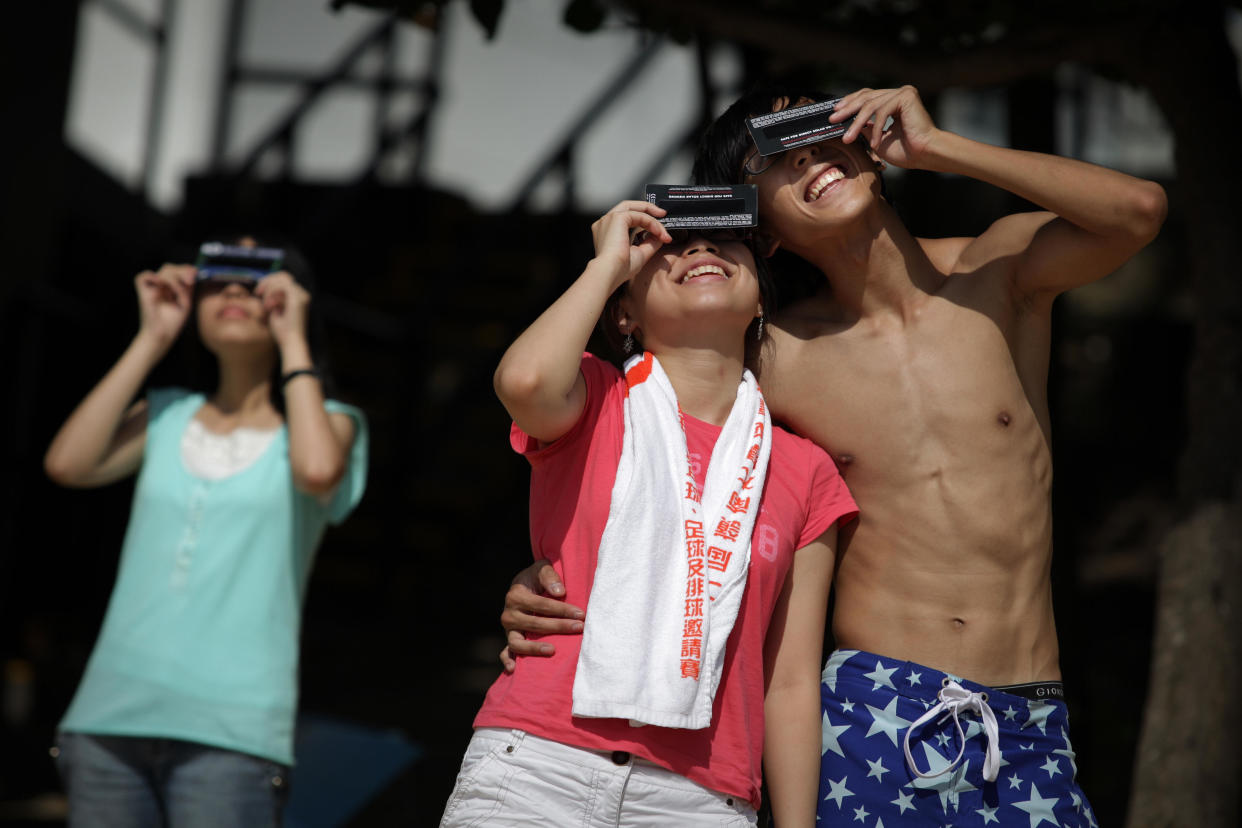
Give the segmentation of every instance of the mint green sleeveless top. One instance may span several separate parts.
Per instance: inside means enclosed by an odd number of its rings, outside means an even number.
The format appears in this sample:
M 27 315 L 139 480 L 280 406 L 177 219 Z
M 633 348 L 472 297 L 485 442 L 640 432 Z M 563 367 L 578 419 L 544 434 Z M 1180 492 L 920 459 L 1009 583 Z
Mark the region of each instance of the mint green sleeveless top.
M 357 427 L 347 472 L 329 503 L 295 490 L 288 457 L 288 430 L 284 425 L 257 461 L 225 479 L 210 481 L 195 477 L 182 464 L 180 436 L 204 401 L 203 395 L 179 389 L 159 389 L 148 394 L 149 416 L 144 451 L 116 580 L 105 619 L 81 683 L 60 726 L 63 730 L 98 734 L 174 738 L 235 750 L 292 765 L 293 727 L 297 701 L 299 638 L 303 600 L 314 555 L 326 525 L 341 522 L 360 500 L 365 486 L 368 438 L 365 420 L 359 409 L 329 400 L 326 409 L 351 415 Z

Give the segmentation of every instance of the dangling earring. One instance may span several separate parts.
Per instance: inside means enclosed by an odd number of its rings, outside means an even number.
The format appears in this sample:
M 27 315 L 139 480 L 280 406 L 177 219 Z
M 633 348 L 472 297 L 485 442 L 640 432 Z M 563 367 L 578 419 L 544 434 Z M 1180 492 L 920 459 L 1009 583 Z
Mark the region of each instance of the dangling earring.
M 764 320 L 764 316 L 761 311 L 757 328 L 756 340 L 762 340 L 763 336 Z
M 623 342 L 622 350 L 627 357 L 633 353 L 635 346 L 633 335 L 632 334 L 627 334 Z

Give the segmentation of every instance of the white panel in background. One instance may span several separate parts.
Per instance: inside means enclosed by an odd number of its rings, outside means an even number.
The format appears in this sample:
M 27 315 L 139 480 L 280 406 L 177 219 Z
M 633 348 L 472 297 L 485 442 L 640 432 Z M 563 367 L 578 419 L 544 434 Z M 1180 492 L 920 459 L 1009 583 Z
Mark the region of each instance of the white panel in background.
M 180 207 L 186 176 L 204 171 L 209 163 L 215 132 L 217 99 L 221 80 L 220 58 L 223 53 L 226 18 L 224 0 L 178 2 L 169 37 L 168 81 L 166 89 L 161 140 L 151 198 L 161 209 L 172 210 Z
M 434 36 L 433 32 L 405 20 L 398 28 L 396 60 L 396 70 L 400 76 L 407 78 L 422 78 L 425 74 Z
M 133 11 L 137 17 L 149 23 L 153 23 L 158 20 L 161 12 L 162 0 L 113 0 L 118 5 L 123 6 Z
M 69 144 L 129 188 L 138 187 L 141 181 L 150 80 L 154 59 L 151 44 L 132 33 L 99 8 L 85 3 L 80 10 L 78 38 L 67 107 L 65 134 Z
M 431 126 L 424 170 L 429 184 L 460 194 L 486 209 L 508 206 L 518 187 L 640 47 L 636 31 L 613 20 L 593 34 L 583 35 L 562 24 L 562 0 L 529 0 L 507 4 L 496 40 L 487 41 L 465 3 L 450 3 L 445 12 L 448 36 L 440 102 Z M 155 64 L 153 44 L 129 33 L 92 2 L 84 2 L 66 131 L 71 144 L 130 187 L 141 186 L 148 96 Z M 574 169 L 580 206 L 598 210 L 625 196 L 670 140 L 696 118 L 696 72 L 692 49 L 668 43 L 636 81 L 583 136 Z M 214 138 L 228 0 L 177 0 L 169 44 L 168 81 L 152 197 L 157 205 L 170 210 L 180 206 L 185 176 L 206 170 Z M 240 52 L 244 65 L 300 69 L 320 76 L 366 31 L 383 19 L 383 13 L 354 8 L 332 14 L 326 3 L 301 0 L 255 0 L 249 5 Z M 372 151 L 375 95 L 360 87 L 340 87 L 322 97 L 295 133 L 294 175 L 320 180 L 348 180 L 360 171 Z M 245 83 L 236 88 L 225 164 L 238 165 L 299 101 L 298 85 Z M 408 81 L 425 75 L 433 41 L 431 33 L 408 22 L 398 24 L 397 75 Z M 401 93 L 386 123 L 403 126 L 424 104 L 421 93 Z M 713 75 L 737 75 L 738 62 L 731 50 L 715 49 L 711 60 Z M 559 183 L 554 175 L 531 203 L 559 207 Z M 123 0 L 152 22 L 161 9 L 160 0 Z M 411 165 L 410 146 L 382 170 L 388 181 Z M 683 157 L 660 174 L 667 180 L 684 179 L 689 170 Z M 259 176 L 275 174 L 281 158 L 275 153 L 255 170 Z M 356 73 L 365 77 L 379 70 L 379 56 L 369 56 Z
M 637 181 L 670 146 L 695 125 L 700 111 L 697 87 L 696 51 L 692 48 L 680 46 L 669 42 L 657 53 L 648 67 L 602 117 L 584 141 L 578 160 L 579 206 L 600 213 L 621 199 L 642 198 L 641 187 L 646 183 L 686 183 L 690 168 L 661 170 L 659 182 Z
M 429 175 L 435 184 L 461 193 L 484 209 L 506 206 L 528 174 L 563 138 L 574 120 L 590 105 L 638 47 L 635 31 L 615 25 L 585 36 L 565 27 L 560 20 L 563 4 L 549 0 L 532 0 L 519 4 L 507 4 L 496 39 L 488 42 L 464 3 L 448 6 L 452 37 L 444 74 L 444 95 L 433 126 Z M 581 197 L 592 202 L 606 196 L 585 190 Z
M 331 12 L 328 0 L 251 0 L 243 27 L 244 35 L 239 54 L 242 61 L 249 65 L 269 67 L 276 66 L 319 72 L 331 66 L 351 47 L 355 40 L 385 18 L 384 13 L 349 5 L 338 12 Z
M 297 145 L 295 154 L 296 170 L 299 178 L 312 181 L 352 179 L 362 172 L 371 155 L 374 115 L 374 97 L 352 88 L 341 88 L 324 93 L 302 122 L 301 130 L 309 139 Z
M 281 122 L 294 105 L 296 100 L 295 87 L 286 86 L 247 84 L 238 87 L 233 97 L 233 116 L 231 134 L 228 141 L 229 151 L 226 162 L 231 168 L 241 164 L 262 139 Z M 260 167 L 258 174 L 275 172 L 270 165 L 270 157 L 267 164 Z M 313 136 L 295 134 L 295 141 L 313 140 Z M 279 156 L 279 152 L 269 151 L 268 156 Z
M 330 11 L 325 3 L 309 6 L 285 0 L 260 0 L 251 4 L 240 53 L 243 66 L 286 69 L 305 72 L 310 79 L 328 73 L 358 41 L 385 19 L 384 13 L 347 7 L 337 14 Z M 375 95 L 365 87 L 343 84 L 320 94 L 294 130 L 293 168 L 296 178 L 318 181 L 343 181 L 358 175 L 369 160 L 373 142 Z M 237 87 L 235 126 L 230 142 L 230 163 L 241 163 L 267 134 L 302 100 L 303 87 L 299 84 L 246 84 Z M 375 78 L 382 64 L 380 43 L 375 43 L 366 50 L 347 75 L 357 78 Z M 259 169 L 260 175 L 274 166 L 271 157 Z M 405 40 L 397 38 L 398 49 Z

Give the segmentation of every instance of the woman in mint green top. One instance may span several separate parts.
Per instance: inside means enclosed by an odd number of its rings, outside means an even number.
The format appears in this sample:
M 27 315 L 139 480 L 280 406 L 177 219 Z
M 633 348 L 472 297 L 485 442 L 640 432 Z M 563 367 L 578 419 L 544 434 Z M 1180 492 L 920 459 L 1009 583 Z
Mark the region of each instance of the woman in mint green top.
M 49 475 L 64 486 L 91 487 L 139 474 L 118 573 L 104 623 L 79 688 L 60 726 L 59 761 L 70 801 L 70 825 L 279 825 L 292 757 L 301 610 L 311 564 L 325 525 L 343 520 L 361 498 L 366 474 L 366 425 L 360 410 L 324 398 L 306 336 L 309 293 L 286 271 L 256 280 L 201 278 L 193 265 L 167 265 L 136 277 L 141 320 L 139 332 L 121 358 L 74 411 L 53 440 L 44 462 Z M 181 389 L 157 389 L 131 404 L 150 371 L 166 353 L 193 312 L 200 339 L 218 362 L 219 384 L 210 396 Z

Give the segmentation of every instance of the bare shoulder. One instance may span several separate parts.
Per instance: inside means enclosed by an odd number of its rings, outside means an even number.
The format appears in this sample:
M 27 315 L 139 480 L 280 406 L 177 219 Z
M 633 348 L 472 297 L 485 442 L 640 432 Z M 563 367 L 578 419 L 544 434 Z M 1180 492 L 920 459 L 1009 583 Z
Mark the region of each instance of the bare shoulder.
M 961 312 L 982 313 L 1007 332 L 1028 308 L 1015 288 L 1016 263 L 1026 242 L 1038 229 L 1038 220 L 1032 220 L 1029 214 L 1017 214 L 1000 219 L 979 237 L 957 237 L 917 240 L 933 266 L 944 279 L 935 295 L 946 301 L 936 305 L 939 313 L 955 316 Z
M 1003 267 L 998 267 L 996 258 L 982 253 L 981 245 L 986 246 L 989 242 L 981 237 L 918 238 L 917 240 L 931 264 L 946 280 L 938 293 L 946 298 L 955 296 L 961 298 L 977 295 L 981 292 L 988 294 L 995 293 L 995 285 L 1004 284 Z
M 952 273 L 970 273 L 997 269 L 1011 272 L 1017 268 L 1020 256 L 1027 251 L 1036 235 L 1045 225 L 1056 218 L 1055 214 L 1045 211 L 1034 211 L 1010 214 L 995 221 L 979 237 L 938 241 L 956 243 L 947 246 L 946 254 L 957 246 Z
M 982 300 L 993 309 L 991 316 L 1005 308 L 1014 309 L 1024 305 L 1015 289 L 1015 278 L 1023 256 L 1042 227 L 1056 218 L 1053 214 L 1040 211 L 1011 214 L 998 219 L 977 237 L 956 237 L 932 239 L 919 238 L 919 243 L 935 268 L 946 278 L 944 294 L 966 300 L 969 305 Z
M 947 276 L 953 274 L 956 270 L 963 253 L 976 239 L 972 237 L 948 237 L 946 238 L 920 238 L 916 239 L 935 268 L 941 273 Z

